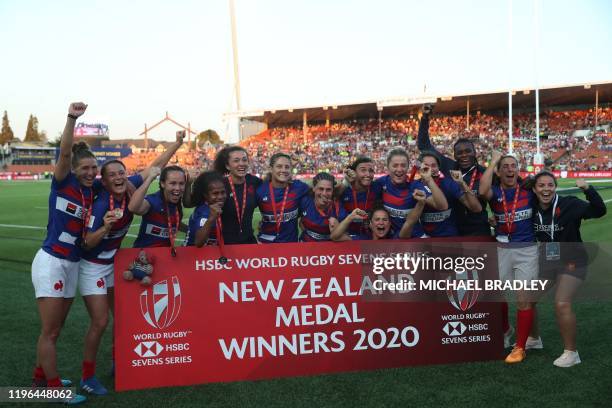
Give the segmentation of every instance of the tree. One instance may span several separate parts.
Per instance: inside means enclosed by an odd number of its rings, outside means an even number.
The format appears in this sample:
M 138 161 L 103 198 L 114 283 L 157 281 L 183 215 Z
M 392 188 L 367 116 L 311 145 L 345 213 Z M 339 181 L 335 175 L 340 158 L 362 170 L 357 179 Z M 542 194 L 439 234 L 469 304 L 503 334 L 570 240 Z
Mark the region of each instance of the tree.
M 201 145 L 207 142 L 209 142 L 214 145 L 222 144 L 223 142 L 219 136 L 217 132 L 211 129 L 202 132 L 198 134 L 196 138 L 199 144 Z
M 38 120 L 35 116 L 31 114 L 27 125 L 26 134 L 23 142 L 40 142 L 41 140 L 40 135 L 38 131 Z
M 5 143 L 9 142 L 14 139 L 14 135 L 9 123 L 8 114 L 7 116 L 7 112 L 5 109 L 4 114 L 2 120 L 2 125 L 0 133 L 0 145 L 4 145 Z

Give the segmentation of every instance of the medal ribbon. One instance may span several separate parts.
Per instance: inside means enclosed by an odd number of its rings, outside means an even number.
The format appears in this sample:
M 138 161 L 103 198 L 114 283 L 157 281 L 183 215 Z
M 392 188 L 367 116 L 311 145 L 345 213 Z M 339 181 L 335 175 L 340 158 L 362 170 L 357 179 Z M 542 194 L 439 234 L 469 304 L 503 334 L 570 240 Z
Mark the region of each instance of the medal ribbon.
M 275 221 L 276 227 L 276 234 L 278 235 L 280 231 L 280 227 L 282 222 L 287 199 L 289 190 L 289 186 L 286 186 L 284 191 L 283 200 L 281 206 L 280 213 L 281 214 L 277 215 L 276 208 L 276 204 L 274 192 L 274 189 L 271 182 L 269 184 L 271 202 Z
M 505 216 L 505 224 L 507 233 L 509 239 L 511 232 L 511 228 L 514 221 L 516 209 L 517 208 L 518 198 L 520 194 L 520 186 L 517 182 L 513 203 L 512 211 L 511 216 L 508 211 L 506 199 L 505 192 L 503 188 L 501 188 L 502 203 Z
M 89 190 L 90 194 L 90 204 L 86 209 L 86 201 L 83 192 L 82 188 L 79 189 L 81 196 L 82 211 L 81 218 L 83 223 L 82 230 L 82 242 L 86 242 L 85 241 L 86 234 L 92 211 L 93 201 L 93 190 L 90 186 Z
M 230 186 L 237 215 L 237 218 L 240 230 L 240 233 L 242 233 L 242 222 L 246 206 L 247 188 L 247 184 L 245 180 L 243 192 L 242 207 L 239 207 L 234 184 L 232 177 L 229 175 L 227 175 Z

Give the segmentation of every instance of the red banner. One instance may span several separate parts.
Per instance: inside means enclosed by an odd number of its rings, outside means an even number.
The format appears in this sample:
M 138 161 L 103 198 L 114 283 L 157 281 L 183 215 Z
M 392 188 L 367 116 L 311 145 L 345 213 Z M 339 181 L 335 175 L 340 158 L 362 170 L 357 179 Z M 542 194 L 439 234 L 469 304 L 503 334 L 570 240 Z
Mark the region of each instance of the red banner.
M 122 279 L 122 273 L 137 255 L 139 249 L 125 249 L 118 252 L 115 263 L 115 305 L 116 387 L 118 391 L 169 386 L 307 375 L 391 367 L 498 359 L 504 355 L 499 304 L 493 303 L 471 303 L 459 306 L 453 301 L 426 303 L 372 301 L 359 293 L 374 293 L 363 272 L 363 245 L 358 242 L 336 243 L 245 245 L 225 246 L 223 255 L 230 260 L 225 264 L 219 263 L 220 253 L 217 247 L 198 248 L 190 247 L 177 248 L 177 257 L 171 257 L 168 247 L 146 249 L 147 255 L 154 257 L 153 285 L 147 287 Z

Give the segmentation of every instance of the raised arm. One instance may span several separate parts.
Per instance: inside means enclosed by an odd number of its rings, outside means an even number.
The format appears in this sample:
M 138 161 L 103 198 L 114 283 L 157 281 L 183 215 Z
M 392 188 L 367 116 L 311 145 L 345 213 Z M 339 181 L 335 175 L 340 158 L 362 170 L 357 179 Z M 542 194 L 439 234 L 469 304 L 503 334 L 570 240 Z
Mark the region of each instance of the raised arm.
M 74 134 L 74 130 L 77 118 L 81 116 L 85 112 L 87 105 L 81 102 L 72 102 L 69 107 L 69 111 L 64 130 L 61 137 L 59 157 L 54 170 L 54 177 L 58 182 L 64 180 L 70 172 L 71 168 L 72 147 Z
M 133 214 L 142 215 L 146 214 L 150 208 L 150 204 L 145 198 L 148 189 L 151 184 L 162 171 L 157 167 L 152 167 L 150 170 L 148 175 L 141 186 L 136 190 L 130 199 L 129 203 L 128 208 Z
M 176 138 L 175 142 L 171 145 L 162 153 L 146 168 L 140 173 L 143 179 L 146 179 L 151 168 L 153 167 L 164 168 L 172 157 L 181 146 L 182 146 L 185 135 L 185 131 L 176 131 Z
M 113 225 L 117 220 L 113 211 L 107 211 L 103 219 L 103 225 L 99 227 L 96 231 L 91 231 L 87 233 L 84 242 L 84 246 L 86 250 L 90 250 L 98 246 L 102 240 L 110 231 Z
M 330 217 L 329 221 L 330 233 L 330 240 L 338 242 L 343 241 L 347 241 L 351 240 L 350 236 L 346 232 L 353 221 L 357 219 L 364 219 L 367 217 L 367 213 L 363 209 L 355 208 L 342 222 L 338 222 L 337 218 Z
M 434 107 L 430 104 L 427 104 L 423 106 L 422 116 L 419 122 L 419 125 L 417 141 L 417 146 L 421 152 L 427 150 L 432 151 L 437 153 L 441 160 L 441 170 L 445 173 L 456 168 L 456 161 L 444 155 L 435 148 L 431 142 L 429 131 L 430 117 Z
M 426 198 L 426 204 L 435 209 L 439 211 L 443 211 L 448 209 L 448 203 L 444 194 L 433 179 L 431 173 L 431 169 L 428 167 L 423 167 L 420 171 L 421 178 L 423 183 L 428 187 L 431 192 L 431 196 Z
M 607 213 L 607 209 L 605 203 L 599 193 L 583 179 L 576 179 L 576 186 L 580 188 L 584 193 L 588 202 L 588 204 L 584 206 L 582 213 L 582 218 L 584 219 L 599 218 L 603 216 Z
M 424 191 L 418 189 L 413 191 L 413 197 L 416 201 L 415 207 L 409 212 L 403 225 L 399 233 L 399 238 L 404 239 L 411 238 L 412 234 L 413 227 L 418 223 L 426 202 L 426 195 Z
M 462 176 L 461 171 L 455 170 L 451 170 L 450 174 L 453 179 L 459 186 L 463 194 L 458 200 L 471 212 L 476 213 L 480 213 L 482 210 L 482 206 L 480 202 L 476 196 L 464 180 Z
M 492 198 L 493 194 L 492 189 L 492 182 L 494 173 L 502 155 L 499 151 L 495 150 L 492 153 L 492 157 L 489 165 L 481 177 L 480 181 L 479 190 L 479 195 L 483 198 L 488 201 Z
M 194 241 L 195 246 L 199 248 L 203 246 L 208 240 L 211 230 L 216 227 L 216 222 L 218 218 L 222 212 L 223 203 L 216 203 L 211 205 L 210 206 L 210 212 L 209 216 L 205 222 L 203 226 L 198 229 L 195 234 Z M 219 237 L 216 238 L 219 239 Z

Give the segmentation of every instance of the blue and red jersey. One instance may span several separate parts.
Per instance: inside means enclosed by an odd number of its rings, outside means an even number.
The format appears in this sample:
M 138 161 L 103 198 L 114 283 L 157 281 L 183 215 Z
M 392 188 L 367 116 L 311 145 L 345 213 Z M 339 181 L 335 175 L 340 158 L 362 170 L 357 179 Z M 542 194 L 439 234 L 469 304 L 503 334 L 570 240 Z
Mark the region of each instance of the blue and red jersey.
M 382 190 L 382 200 L 385 208 L 389 213 L 390 219 L 392 226 L 393 235 L 398 235 L 402 227 L 408 214 L 415 206 L 416 202 L 412 196 L 414 190 L 419 189 L 425 191 L 428 198 L 431 194 L 420 180 L 415 180 L 409 183 L 407 182 L 397 185 L 391 181 L 391 177 L 388 175 L 374 181 L 373 185 Z M 424 230 L 420 224 L 416 224 L 413 228 L 412 237 L 420 237 L 424 235 Z
M 195 237 L 196 233 L 206 222 L 210 216 L 210 207 L 206 203 L 197 207 L 191 215 L 189 219 L 188 226 L 188 231 L 185 240 L 185 246 L 195 246 Z M 210 231 L 208 239 L 205 245 L 216 245 L 217 241 L 216 236 L 216 226 L 213 226 Z
M 382 184 L 377 184 L 373 183 L 366 191 L 355 192 L 352 186 L 347 187 L 344 191 L 340 199 L 340 201 L 347 215 L 351 213 L 355 208 L 359 208 L 365 211 L 370 211 L 373 207 L 375 201 L 381 197 L 382 193 Z M 356 219 L 349 226 L 347 232 L 353 239 L 357 239 L 360 235 L 367 234 L 366 220 Z
M 300 208 L 302 215 L 302 220 L 303 230 L 299 241 L 306 242 L 330 241 L 329 218 L 331 217 L 335 218 L 340 222 L 346 218 L 347 214 L 343 207 L 337 201 L 333 201 L 327 211 L 320 212 L 315 205 L 314 198 L 309 193 L 301 199 Z
M 178 206 L 168 202 L 167 204 L 168 210 L 166 210 L 166 203 L 163 197 L 162 190 L 148 195 L 144 198 L 149 202 L 150 207 L 147 213 L 142 216 L 141 223 L 138 236 L 133 245 L 136 248 L 159 247 L 171 247 L 169 223 L 172 227 L 172 236 L 176 237 L 178 227 L 182 218 L 182 211 Z
M 261 243 L 284 242 L 298 242 L 298 228 L 299 206 L 300 200 L 309 192 L 309 186 L 298 180 L 291 182 L 288 186 L 284 208 L 283 203 L 285 195 L 285 188 L 272 188 L 269 182 L 262 183 L 256 190 L 256 197 L 262 218 L 261 229 L 258 238 Z M 271 191 L 273 191 L 274 202 L 272 202 Z
M 535 239 L 532 216 L 534 195 L 531 190 L 520 188 L 513 220 L 509 229 L 506 219 L 502 198 L 502 193 L 505 194 L 508 216 L 512 219 L 513 206 L 515 198 L 516 188 L 502 189 L 498 184 L 491 187 L 493 195 L 489 203 L 496 220 L 496 225 L 495 232 L 498 237 L 510 236 L 510 242 L 533 242 Z
M 432 207 L 426 205 L 420 218 L 421 224 L 426 234 L 432 237 L 447 237 L 459 235 L 454 209 L 458 204 L 461 205 L 459 200 L 464 194 L 459 185 L 451 177 L 445 177 L 442 172 L 437 180 L 438 186 L 444 194 L 448 202 L 448 210 L 439 211 Z M 425 190 L 429 192 L 429 187 Z
M 99 193 L 94 201 L 92 216 L 93 221 L 88 228 L 88 232 L 95 232 L 104 225 L 104 217 L 107 212 L 110 211 L 111 199 L 113 200 L 113 209 L 121 209 L 123 206 L 123 215 L 121 219 L 115 222 L 108 233 L 103 238 L 99 245 L 89 251 L 85 250 L 82 254 L 82 258 L 93 263 L 104 264 L 112 264 L 114 261 L 114 257 L 129 229 L 134 215 L 129 211 L 128 206 L 129 201 L 126 192 L 125 205 L 123 205 L 123 200 L 117 200 L 105 189 Z M 128 181 L 138 188 L 143 184 L 143 178 L 138 174 L 128 177 Z
M 93 188 L 83 187 L 71 171 L 62 181 L 57 181 L 54 176 L 51 183 L 51 190 L 48 203 L 48 214 L 47 235 L 42 246 L 43 250 L 53 256 L 75 262 L 80 260 L 82 250 L 80 246 L 85 230 L 84 222 L 88 219 L 89 226 L 94 220 L 86 215 L 91 209 L 94 192 Z

